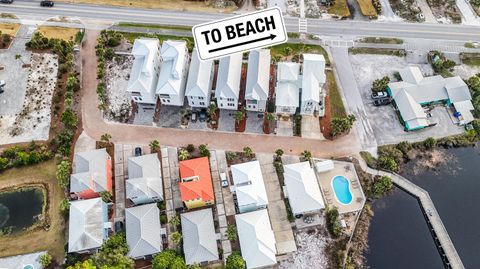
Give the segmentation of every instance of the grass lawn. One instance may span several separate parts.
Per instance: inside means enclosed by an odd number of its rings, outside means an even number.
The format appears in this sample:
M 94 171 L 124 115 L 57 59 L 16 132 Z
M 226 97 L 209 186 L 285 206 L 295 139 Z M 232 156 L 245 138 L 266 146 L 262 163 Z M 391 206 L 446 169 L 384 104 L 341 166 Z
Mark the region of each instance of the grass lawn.
M 101 5 L 106 5 L 126 7 L 146 8 L 159 9 L 164 9 L 186 11 L 211 12 L 231 12 L 237 9 L 236 6 L 228 7 L 224 9 L 220 8 L 215 8 L 207 4 L 203 1 L 196 1 L 174 0 L 75 0 L 75 3 L 79 3 Z M 56 0 L 59 2 L 65 2 L 70 3 L 72 0 Z
M 124 27 L 139 28 L 160 29 L 168 30 L 185 31 L 191 31 L 193 27 L 187 26 L 165 25 L 153 24 L 139 23 L 121 22 L 117 24 L 119 25 L 118 26 Z
M 347 5 L 347 0 L 336 0 L 332 6 L 328 9 L 328 13 L 334 15 L 336 15 L 340 17 L 348 17 L 351 15 Z
M 336 83 L 336 82 L 333 71 L 329 70 L 326 70 L 327 86 L 329 90 L 330 104 L 332 115 L 332 117 L 346 117 L 347 115 L 341 96 L 340 92 Z
M 0 23 L 0 30 L 2 33 L 3 34 L 7 34 L 11 36 L 15 37 L 20 27 L 20 24 L 14 23 Z
M 70 28 L 51 26 L 41 26 L 37 29 L 42 35 L 48 38 L 52 38 L 61 39 L 67 41 L 75 41 L 76 36 L 79 31 L 79 29 L 75 28 Z
M 372 0 L 357 0 L 361 10 L 361 13 L 365 16 L 371 17 L 375 17 L 379 15 L 377 13 L 372 3 Z
M 360 40 L 360 42 L 369 43 L 388 44 L 403 44 L 403 40 L 402 39 L 394 38 L 376 37 L 365 37 Z
M 283 43 L 285 44 L 276 45 L 269 48 L 272 56 L 279 55 L 283 57 L 286 57 L 285 48 L 289 46 L 292 50 L 292 55 L 300 54 L 305 53 L 316 53 L 321 54 L 325 57 L 326 63 L 326 64 L 330 64 L 330 60 L 327 53 L 324 48 L 319 45 L 302 44 L 298 43 Z
M 373 48 L 367 48 L 358 47 L 354 48 L 349 48 L 349 53 L 356 54 L 371 54 L 388 55 L 402 57 L 404 57 L 406 54 L 405 50 L 401 49 L 393 49 Z
M 133 44 L 135 39 L 142 37 L 158 38 L 160 40 L 160 44 L 164 43 L 163 42 L 163 41 L 171 39 L 172 40 L 183 40 L 187 41 L 187 46 L 191 52 L 194 46 L 194 42 L 193 37 L 184 37 L 167 35 L 155 34 L 134 33 L 121 32 L 121 33 L 124 37 L 126 39 L 131 43 Z
M 41 228 L 34 229 L 30 231 L 26 231 L 6 236 L 0 236 L 0 257 L 23 254 L 46 250 L 59 262 L 63 261 L 64 254 L 65 234 L 64 235 L 65 224 L 63 218 L 59 212 L 59 207 L 60 203 L 64 198 L 64 191 L 58 186 L 55 174 L 56 170 L 56 162 L 52 160 L 40 164 L 21 168 L 14 168 L 6 170 L 0 174 L 0 189 L 24 186 L 36 184 L 42 184 L 46 186 L 48 195 L 47 206 L 47 214 L 46 218 L 50 226 L 48 231 Z
M 472 66 L 480 66 L 480 53 L 461 53 L 460 57 L 463 64 L 469 65 Z

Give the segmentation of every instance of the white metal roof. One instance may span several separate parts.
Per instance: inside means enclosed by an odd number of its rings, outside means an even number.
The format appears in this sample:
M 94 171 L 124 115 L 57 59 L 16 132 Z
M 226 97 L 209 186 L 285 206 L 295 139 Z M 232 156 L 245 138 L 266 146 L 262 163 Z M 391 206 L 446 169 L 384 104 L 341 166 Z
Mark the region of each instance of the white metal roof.
M 126 182 L 126 194 L 127 198 L 144 196 L 151 197 L 158 197 L 163 199 L 163 185 L 160 169 L 160 163 L 157 154 L 149 154 L 136 157 L 130 157 L 128 160 L 128 168 L 129 178 Z
M 76 153 L 74 157 L 75 167 L 75 172 L 71 175 L 70 188 L 70 192 L 77 193 L 91 189 L 95 192 L 99 192 L 108 191 L 107 186 L 107 161 L 109 156 L 105 148 Z
M 270 220 L 266 209 L 263 209 L 247 213 L 235 215 L 238 235 L 240 243 L 242 256 L 246 263 L 248 269 L 269 266 L 273 265 L 277 263 L 276 256 L 276 243 L 273 231 L 272 230 Z
M 135 40 L 132 52 L 135 58 L 130 75 L 127 88 L 129 92 L 142 90 L 142 92 L 154 94 L 158 79 L 155 68 L 159 68 L 158 63 L 159 62 L 157 53 L 159 49 L 159 40 L 155 38 L 141 38 Z
M 297 107 L 299 106 L 300 92 L 298 83 L 299 65 L 298 63 L 294 63 L 280 62 L 277 69 L 277 81 L 275 93 L 276 94 L 276 98 L 275 102 L 276 106 Z
M 208 261 L 214 261 L 219 259 L 218 251 L 213 220 L 212 208 L 204 209 L 181 214 L 181 218 L 183 241 L 183 246 L 185 257 L 186 265 Z
M 456 111 L 460 113 L 463 117 L 463 119 L 465 123 L 468 123 L 474 120 L 474 117 L 471 111 L 474 110 L 474 107 L 470 100 L 466 100 L 468 101 L 462 101 L 453 103 L 454 106 Z
M 300 65 L 298 63 L 288 62 L 279 62 L 277 65 L 277 81 L 292 81 L 296 83 L 297 83 L 299 76 Z
M 156 203 L 142 205 L 125 209 L 126 227 L 126 238 L 129 249 L 128 257 L 137 258 L 154 254 L 162 251 L 162 242 L 160 232 L 161 225 L 159 218 L 159 210 Z
M 326 79 L 325 72 L 325 59 L 323 55 L 317 54 L 303 54 L 304 61 L 303 64 L 302 87 L 301 101 L 309 101 L 320 102 L 320 95 L 322 88 L 325 83 Z
M 455 77 L 445 78 L 446 83 L 445 87 L 449 98 L 452 103 L 463 101 L 471 100 L 472 98 L 470 91 L 466 83 L 458 76 Z
M 330 171 L 334 169 L 334 162 L 331 160 L 323 160 L 325 161 L 321 161 L 315 162 L 315 165 L 316 171 L 320 173 Z
M 249 53 L 248 66 L 246 86 L 245 97 L 246 100 L 267 100 L 269 91 L 270 67 L 270 50 L 264 49 L 259 50 L 254 50 Z
M 310 164 L 307 160 L 306 162 L 294 163 L 295 164 L 284 165 L 284 170 L 285 184 L 288 194 L 288 199 L 292 209 L 293 214 L 300 214 L 315 211 L 319 211 L 325 207 L 316 176 L 314 171 L 310 166 Z
M 79 200 L 70 202 L 69 215 L 69 227 L 68 252 L 78 252 L 98 248 L 102 245 L 103 241 L 106 237 L 104 225 L 108 218 L 107 205 L 103 202 L 101 198 L 93 198 L 95 199 Z
M 157 94 L 179 95 L 182 90 L 181 88 L 182 82 L 183 70 L 184 72 L 185 59 L 187 56 L 186 42 L 182 40 L 183 41 L 174 40 L 168 40 L 163 42 L 161 49 L 161 56 L 163 61 L 157 86 L 156 91 Z
M 195 48 L 192 53 L 191 62 L 189 69 L 188 79 L 186 87 L 185 96 L 191 96 L 208 98 L 210 93 L 211 80 L 213 64 L 213 61 L 209 60 L 205 61 L 199 61 L 198 53 Z
M 217 75 L 217 79 L 215 95 L 216 98 L 233 98 L 238 99 L 240 90 L 240 83 L 242 67 L 242 53 L 237 53 L 239 54 L 234 54 L 227 57 L 221 58 L 219 61 L 219 66 Z
M 231 168 L 232 175 L 239 207 L 254 204 L 258 206 L 264 205 L 268 205 L 268 200 L 259 161 L 254 161 L 240 164 L 232 165 Z

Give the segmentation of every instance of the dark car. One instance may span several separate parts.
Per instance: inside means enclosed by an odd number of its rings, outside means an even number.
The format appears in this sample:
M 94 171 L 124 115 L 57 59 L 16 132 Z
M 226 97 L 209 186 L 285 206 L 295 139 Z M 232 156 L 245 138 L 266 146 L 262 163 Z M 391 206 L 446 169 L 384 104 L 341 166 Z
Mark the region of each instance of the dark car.
M 119 232 L 123 231 L 124 227 L 124 223 L 122 221 L 119 221 L 115 222 L 115 227 L 114 225 L 115 233 L 119 233 Z
M 13 0 L 0 0 L 0 3 L 6 3 L 10 4 L 13 3 Z
M 54 2 L 52 1 L 47 0 L 43 0 L 40 2 L 40 6 L 43 7 L 52 7 L 54 6 Z
M 373 102 L 374 106 L 382 106 L 389 105 L 391 102 L 391 100 L 386 98 L 382 99 L 378 99 Z
M 207 119 L 207 114 L 205 110 L 202 110 L 201 112 L 200 110 L 199 117 L 200 122 L 205 122 Z
M 142 149 L 140 147 L 136 147 L 134 153 L 135 151 L 135 157 L 141 156 L 142 154 Z

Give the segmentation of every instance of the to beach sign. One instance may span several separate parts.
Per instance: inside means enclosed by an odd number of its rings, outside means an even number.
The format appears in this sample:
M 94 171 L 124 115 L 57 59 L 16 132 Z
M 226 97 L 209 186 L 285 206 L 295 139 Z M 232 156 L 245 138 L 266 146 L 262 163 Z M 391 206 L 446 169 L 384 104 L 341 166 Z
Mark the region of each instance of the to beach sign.
M 200 60 L 209 60 L 223 57 L 232 54 L 252 50 L 287 42 L 287 34 L 280 8 L 271 8 L 260 11 L 197 25 L 192 28 L 195 44 Z

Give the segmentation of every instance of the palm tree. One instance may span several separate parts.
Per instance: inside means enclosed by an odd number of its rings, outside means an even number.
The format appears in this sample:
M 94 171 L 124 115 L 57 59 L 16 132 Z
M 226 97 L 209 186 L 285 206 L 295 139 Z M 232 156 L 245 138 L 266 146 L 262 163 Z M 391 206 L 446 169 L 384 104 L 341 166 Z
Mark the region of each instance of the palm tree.
M 155 140 L 151 141 L 149 145 L 150 147 L 151 152 L 153 153 L 157 153 L 160 149 L 160 144 L 158 140 Z
M 268 121 L 270 122 L 275 120 L 275 117 L 273 113 L 267 113 L 266 116 L 267 121 Z
M 226 234 L 227 238 L 231 241 L 236 241 L 238 237 L 237 229 L 235 225 L 228 225 L 226 232 Z
M 216 115 L 217 106 L 216 105 L 213 101 L 208 107 L 207 112 L 210 117 L 210 118 L 214 118 Z
M 249 147 L 244 147 L 243 150 L 244 154 L 248 157 L 254 156 L 253 155 L 253 150 Z
M 279 159 L 282 155 L 283 157 L 284 151 L 281 149 L 277 149 L 275 152 L 276 155 Z
M 172 226 L 176 227 L 180 225 L 180 219 L 178 215 L 175 215 L 169 222 Z
M 236 123 L 239 124 L 245 117 L 245 110 L 241 109 L 243 110 L 235 111 L 234 116 Z
M 190 154 L 187 150 L 183 149 L 181 151 L 180 149 L 179 156 L 179 160 L 183 161 L 188 159 L 190 158 Z
M 309 161 L 310 161 L 310 160 L 312 157 L 312 153 L 309 151 L 305 150 L 302 154 L 303 158 Z
M 113 137 L 109 134 L 107 133 L 103 134 L 101 137 L 101 141 L 109 143 L 111 138 Z

